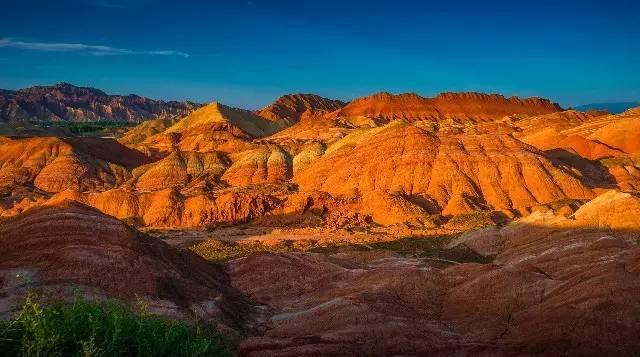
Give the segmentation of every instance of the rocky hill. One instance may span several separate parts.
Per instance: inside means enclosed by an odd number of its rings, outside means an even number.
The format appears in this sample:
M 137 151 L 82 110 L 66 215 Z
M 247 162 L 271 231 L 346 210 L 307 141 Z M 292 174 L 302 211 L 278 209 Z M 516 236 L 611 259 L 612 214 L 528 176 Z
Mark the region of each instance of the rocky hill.
M 344 102 L 325 98 L 312 94 L 291 94 L 280 97 L 273 103 L 257 112 L 258 115 L 273 120 L 285 120 L 290 123 L 298 122 L 303 114 L 309 115 L 321 112 L 327 113 L 335 111 L 345 106 Z
M 563 110 L 560 106 L 546 99 L 536 98 L 521 99 L 516 97 L 506 98 L 500 95 L 477 93 L 444 93 L 432 98 L 425 98 L 413 93 L 395 95 L 383 92 L 371 96 L 357 99 L 351 102 L 338 112 L 338 116 L 350 118 L 367 118 L 382 121 L 387 121 L 397 119 L 403 119 L 411 121 L 426 120 L 433 120 L 440 121 L 449 119 L 459 121 L 481 122 L 495 120 L 508 115 L 537 115 L 557 112 Z
M 4 257 L 0 263 L 0 286 L 3 298 L 0 308 L 0 315 L 11 311 L 29 290 L 72 298 L 73 294 L 82 293 L 92 298 L 99 297 L 118 298 L 133 303 L 138 299 L 147 299 L 150 312 L 172 317 L 197 318 L 226 328 L 241 329 L 247 310 L 242 304 L 241 294 L 231 287 L 223 268 L 209 263 L 189 252 L 181 252 L 161 241 L 136 231 L 122 222 L 94 209 L 72 201 L 62 201 L 52 205 L 44 205 L 4 221 L 0 225 L 0 253 Z M 76 290 L 68 288 L 70 284 L 76 286 Z
M 10 313 L 29 289 L 67 297 L 71 284 L 91 298 L 115 297 L 131 303 L 138 296 L 150 302 L 150 312 L 172 317 L 196 319 L 242 335 L 238 356 L 482 355 L 486 356 L 631 355 L 638 350 L 640 275 L 640 214 L 640 108 L 616 115 L 562 109 L 548 100 L 465 93 L 425 98 L 415 95 L 379 94 L 345 103 L 308 95 L 288 95 L 256 113 L 213 102 L 180 118 L 158 118 L 141 123 L 119 139 L 76 137 L 0 137 L 0 314 Z
M 636 239 L 640 228 L 640 199 L 635 195 L 610 191 L 583 206 L 570 218 L 539 212 L 513 224 L 474 231 L 452 241 L 448 249 L 460 249 L 454 261 L 449 260 L 444 267 L 437 267 L 443 260 L 433 256 L 435 236 L 421 240 L 417 237 L 395 243 L 370 244 L 367 249 L 345 249 L 333 253 L 275 253 L 255 255 L 228 263 L 234 284 L 258 303 L 269 305 L 273 310 L 269 318 L 270 328 L 264 335 L 250 337 L 241 344 L 240 356 L 319 355 L 336 356 L 388 355 L 473 356 L 536 356 L 632 355 L 640 344 L 636 331 L 640 324 L 637 314 L 640 304 L 634 297 L 640 292 L 640 248 Z M 462 256 L 473 257 L 468 251 L 469 247 L 494 258 L 490 263 L 485 261 L 461 262 Z M 421 243 L 430 247 L 421 253 Z
M 0 187 L 3 193 L 1 213 L 8 216 L 46 201 L 74 199 L 122 219 L 130 219 L 145 226 L 199 226 L 209 224 L 246 222 L 267 215 L 274 217 L 304 215 L 307 208 L 298 201 L 306 200 L 324 206 L 319 222 L 358 222 L 360 215 L 378 224 L 391 225 L 408 223 L 430 225 L 435 217 L 448 217 L 479 212 L 497 212 L 508 217 L 526 216 L 539 207 L 569 200 L 582 201 L 593 198 L 602 189 L 640 187 L 640 173 L 636 159 L 639 115 L 633 109 L 619 116 L 563 111 L 549 100 L 508 98 L 474 93 L 443 94 L 433 98 L 382 93 L 344 104 L 308 94 L 285 96 L 258 113 L 272 113 L 265 116 L 213 102 L 180 119 L 156 119 L 140 124 L 118 141 L 110 139 L 3 138 L 0 159 Z
M 118 95 L 109 95 L 97 89 L 91 88 L 79 87 L 66 83 L 61 83 L 51 86 L 39 86 L 12 91 L 4 90 L 0 92 L 0 122 L 10 123 L 27 122 L 63 121 L 84 122 L 106 121 L 129 122 L 139 122 L 150 119 L 183 117 L 200 105 L 191 102 L 159 101 L 135 95 L 122 96 Z

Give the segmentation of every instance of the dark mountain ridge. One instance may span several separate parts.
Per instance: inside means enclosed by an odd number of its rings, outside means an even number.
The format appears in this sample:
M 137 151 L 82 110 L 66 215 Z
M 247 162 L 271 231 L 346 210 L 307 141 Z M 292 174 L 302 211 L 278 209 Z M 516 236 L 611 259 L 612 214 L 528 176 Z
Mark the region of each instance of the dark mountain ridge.
M 11 123 L 58 121 L 83 122 L 93 122 L 104 121 L 127 122 L 133 123 L 151 119 L 181 117 L 186 115 L 201 105 L 191 102 L 167 101 L 155 100 L 136 95 L 109 95 L 102 91 L 94 88 L 74 86 L 68 83 L 60 83 L 52 86 L 37 86 L 13 91 L 9 90 L 0 90 L 0 122 Z

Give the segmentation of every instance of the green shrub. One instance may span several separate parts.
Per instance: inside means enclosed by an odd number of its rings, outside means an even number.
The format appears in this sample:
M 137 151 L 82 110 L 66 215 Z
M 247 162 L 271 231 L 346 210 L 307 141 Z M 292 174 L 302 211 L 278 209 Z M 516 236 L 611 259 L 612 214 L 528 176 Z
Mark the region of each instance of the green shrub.
M 234 346 L 229 340 L 213 330 L 200 326 L 192 326 L 184 322 L 166 320 L 144 313 L 136 313 L 125 305 L 112 301 L 96 303 L 77 298 L 73 303 L 55 303 L 45 307 L 40 305 L 31 294 L 26 300 L 20 313 L 11 320 L 0 324 L 0 355 L 15 356 L 229 356 L 233 354 Z

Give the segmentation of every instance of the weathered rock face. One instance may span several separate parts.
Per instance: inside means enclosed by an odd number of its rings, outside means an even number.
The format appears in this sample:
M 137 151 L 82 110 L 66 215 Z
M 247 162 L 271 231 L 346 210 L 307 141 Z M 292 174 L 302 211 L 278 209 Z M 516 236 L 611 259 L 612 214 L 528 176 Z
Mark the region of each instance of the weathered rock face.
M 597 160 L 605 158 L 615 157 L 623 155 L 624 151 L 601 140 L 593 134 L 587 134 L 595 130 L 606 136 L 609 128 L 615 123 L 607 124 L 617 117 L 587 113 L 583 113 L 572 111 L 565 111 L 546 115 L 532 117 L 517 121 L 515 125 L 520 131 L 515 134 L 518 138 L 527 143 L 543 150 L 561 149 L 576 153 L 580 156 L 590 160 Z
M 335 111 L 343 107 L 346 103 L 339 101 L 325 98 L 312 94 L 292 94 L 280 97 L 273 103 L 257 112 L 258 115 L 273 121 L 285 120 L 289 123 L 294 123 L 299 121 L 303 114 L 310 115 L 316 113 L 326 113 Z
M 138 178 L 135 181 L 135 187 L 141 191 L 149 191 L 171 187 L 185 187 L 191 184 L 210 185 L 214 185 L 229 166 L 230 164 L 229 159 L 223 154 L 219 152 L 210 152 L 206 153 L 192 152 L 185 152 L 175 151 L 159 161 L 140 167 L 133 171 L 133 176 Z
M 295 181 L 306 191 L 320 190 L 339 195 L 351 195 L 354 191 L 365 193 L 378 191 L 401 192 L 407 195 L 428 197 L 437 203 L 436 210 L 446 214 L 462 213 L 478 209 L 522 210 L 540 203 L 546 203 L 565 198 L 592 198 L 592 192 L 570 173 L 568 169 L 550 160 L 537 150 L 506 135 L 464 135 L 448 137 L 437 137 L 412 125 L 398 121 L 387 126 L 353 134 L 344 138 L 328 148 L 326 154 L 296 174 Z
M 32 143 L 6 139 L 6 154 L 0 153 L 0 186 L 11 198 L 3 198 L 0 207 L 2 215 L 10 215 L 49 198 L 50 194 L 70 189 L 106 197 L 103 192 L 120 192 L 138 202 L 147 197 L 165 197 L 167 202 L 153 205 L 154 214 L 137 208 L 122 209 L 147 224 L 178 225 L 207 224 L 206 220 L 220 217 L 211 206 L 222 192 L 244 193 L 256 198 L 263 195 L 283 201 L 293 193 L 329 194 L 338 202 L 349 202 L 350 213 L 336 206 L 321 218 L 328 222 L 335 217 L 354 217 L 359 213 L 363 220 L 388 225 L 431 221 L 430 215 L 458 215 L 480 210 L 500 211 L 510 217 L 529 214 L 533 208 L 564 200 L 585 200 L 594 197 L 594 190 L 617 187 L 626 190 L 640 188 L 640 170 L 634 157 L 637 114 L 632 111 L 616 116 L 563 111 L 547 100 L 508 98 L 474 93 L 444 94 L 434 98 L 423 98 L 416 95 L 391 95 L 385 93 L 353 101 L 347 105 L 319 97 L 304 95 L 285 96 L 264 110 L 263 116 L 215 103 L 203 107 L 180 120 L 160 119 L 144 122 L 117 142 L 100 139 L 37 139 Z M 231 214 L 242 221 L 256 216 Z M 124 218 L 120 211 L 109 208 L 108 212 Z M 125 207 L 151 207 L 137 203 Z
M 549 248 L 548 254 L 558 250 L 552 247 L 559 241 L 570 239 L 578 245 L 572 248 L 580 248 L 585 244 L 576 242 L 587 240 L 586 236 L 598 238 L 605 234 L 612 234 L 624 238 L 633 238 L 636 231 L 640 230 L 640 198 L 635 194 L 621 192 L 617 190 L 608 190 L 583 205 L 568 217 L 560 212 L 555 214 L 551 210 L 535 212 L 529 216 L 521 219 L 501 229 L 493 228 L 469 232 L 462 235 L 455 240 L 453 245 L 462 244 L 483 254 L 496 255 L 500 257 L 510 256 L 515 260 L 516 255 L 524 260 L 539 257 L 535 250 L 544 251 Z M 519 253 L 510 253 L 513 246 Z M 547 245 L 546 249 L 537 245 Z M 529 251 L 524 247 L 529 247 L 534 250 Z
M 292 159 L 288 153 L 276 146 L 262 146 L 256 149 L 234 155 L 236 159 L 229 169 L 224 174 L 221 178 L 233 186 L 243 186 L 252 184 L 280 182 L 288 180 L 292 177 Z
M 569 111 L 519 120 L 514 123 L 516 131 L 514 135 L 521 140 L 542 150 L 546 150 L 551 156 L 557 157 L 580 170 L 592 187 L 617 187 L 624 190 L 636 190 L 640 188 L 638 150 L 636 137 L 640 120 L 640 113 L 636 110 L 630 110 L 618 115 L 611 115 L 599 113 L 580 113 L 573 111 Z
M 49 200 L 50 204 L 69 199 L 80 202 L 96 208 L 103 212 L 121 219 L 134 219 L 144 225 L 158 227 L 197 227 L 213 223 L 226 224 L 234 224 L 243 223 L 262 216 L 279 205 L 279 200 L 271 196 L 258 193 L 226 192 L 215 196 L 204 194 L 185 195 L 175 189 L 169 188 L 146 192 L 140 192 L 118 189 L 92 193 L 83 193 L 73 190 L 68 190 L 55 195 Z
M 32 184 L 43 191 L 52 192 L 59 192 L 69 188 L 81 190 L 97 190 L 114 187 L 123 183 L 130 177 L 129 169 L 149 160 L 141 153 L 123 146 L 110 139 L 82 139 L 35 138 L 19 139 L 0 138 L 2 149 L 0 153 L 0 186 L 4 187 L 5 192 L 12 190 L 15 185 L 26 184 Z
M 110 121 L 137 122 L 149 119 L 179 117 L 184 116 L 199 106 L 190 102 L 170 102 L 158 101 L 134 95 L 124 96 L 111 96 L 97 89 L 78 87 L 66 83 L 62 83 L 48 87 L 35 87 L 23 89 L 16 91 L 0 91 L 0 122 L 53 121 L 66 121 L 89 122 L 106 120 Z
M 640 303 L 635 297 L 640 291 L 640 248 L 638 244 L 640 198 L 612 190 L 579 209 L 574 220 L 539 212 L 520 222 L 501 229 L 493 228 L 454 242 L 475 247 L 474 241 L 491 240 L 496 260 L 492 264 L 464 263 L 437 269 L 429 259 L 403 257 L 395 253 L 382 251 L 348 252 L 327 255 L 309 253 L 267 254 L 249 257 L 229 263 L 233 284 L 257 302 L 266 305 L 271 312 L 268 330 L 264 335 L 247 339 L 241 345 L 239 356 L 352 355 L 481 355 L 485 356 L 560 355 L 631 355 L 640 345 L 636 330 L 640 325 Z
M 602 143 L 607 146 L 624 152 L 628 154 L 636 154 L 640 153 L 640 110 L 631 110 L 618 116 L 609 124 L 597 130 L 588 137 L 595 141 Z
M 498 95 L 490 95 L 478 93 L 444 93 L 432 98 L 425 98 L 413 93 L 394 95 L 382 92 L 368 97 L 356 99 L 337 112 L 337 116 L 349 118 L 370 118 L 385 121 L 397 119 L 403 119 L 411 121 L 426 120 L 440 121 L 450 119 L 461 121 L 478 122 L 495 120 L 510 115 L 541 115 L 560 111 L 561 109 L 558 105 L 544 99 L 536 98 L 520 99 L 516 97 L 508 98 Z
M 3 258 L 0 262 L 0 288 L 3 294 L 2 312 L 6 313 L 30 289 L 41 289 L 48 292 L 74 294 L 68 287 L 72 283 L 90 297 L 115 297 L 134 302 L 137 297 L 149 299 L 151 311 L 177 316 L 197 316 L 206 320 L 232 328 L 241 328 L 244 318 L 240 315 L 246 312 L 239 302 L 242 296 L 230 286 L 227 275 L 221 267 L 208 263 L 191 253 L 178 251 L 159 240 L 142 234 L 114 218 L 103 214 L 96 210 L 71 201 L 65 201 L 55 205 L 45 205 L 4 221 L 0 225 L 0 252 Z
M 259 115 L 213 103 L 180 120 L 160 120 L 144 123 L 119 142 L 104 139 L 0 138 L 0 215 L 0 233 L 0 313 L 14 306 L 29 288 L 39 288 L 57 293 L 74 283 L 90 295 L 131 299 L 137 294 L 151 300 L 154 311 L 175 316 L 193 316 L 238 329 L 249 324 L 241 292 L 265 308 L 260 334 L 250 336 L 241 343 L 239 356 L 360 355 L 511 356 L 536 355 L 631 355 L 640 349 L 640 302 L 640 197 L 640 174 L 635 137 L 638 111 L 616 116 L 563 111 L 544 99 L 522 100 L 475 94 L 445 94 L 432 99 L 381 94 L 346 105 L 313 97 L 285 97 Z M 334 253 L 261 254 L 228 262 L 224 269 L 172 248 L 121 223 L 116 217 L 135 225 L 162 227 L 194 227 L 256 223 L 227 229 L 227 238 L 236 241 L 238 232 L 261 230 L 290 243 L 296 229 L 307 232 L 308 239 L 357 243 L 359 248 L 341 247 Z M 379 250 L 390 245 L 373 245 L 380 231 L 398 238 L 417 227 L 430 235 L 520 215 L 512 223 L 466 232 L 448 242 L 448 247 L 468 255 L 458 262 L 421 252 Z
M 248 111 L 240 109 L 228 107 L 219 103 L 212 103 L 194 112 L 181 120 L 167 130 L 168 133 L 179 133 L 208 126 L 212 124 L 228 124 L 236 132 L 240 131 L 251 137 L 261 137 L 269 135 L 285 127 L 287 124 L 279 120 L 272 121 L 267 120 Z

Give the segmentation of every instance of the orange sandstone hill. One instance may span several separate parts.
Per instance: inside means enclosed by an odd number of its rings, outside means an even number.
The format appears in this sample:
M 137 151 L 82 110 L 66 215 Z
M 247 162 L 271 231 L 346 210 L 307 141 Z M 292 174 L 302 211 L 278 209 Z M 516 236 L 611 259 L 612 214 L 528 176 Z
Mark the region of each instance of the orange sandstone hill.
M 383 92 L 371 96 L 357 99 L 348 104 L 337 113 L 338 116 L 354 118 L 363 117 L 386 121 L 397 119 L 404 119 L 412 121 L 421 120 L 435 120 L 439 121 L 449 119 L 476 122 L 495 120 L 508 115 L 536 115 L 552 113 L 562 110 L 560 106 L 545 99 L 535 98 L 521 99 L 516 97 L 506 98 L 500 95 L 491 95 L 479 93 L 444 93 L 432 98 L 425 98 L 413 93 L 395 95 Z
M 48 200 L 75 199 L 117 217 L 148 226 L 198 226 L 214 223 L 239 223 L 267 216 L 307 216 L 308 203 L 321 206 L 314 223 L 360 221 L 359 215 L 378 224 L 389 225 L 432 221 L 434 216 L 448 217 L 479 211 L 498 211 L 509 217 L 526 215 L 537 208 L 568 200 L 585 201 L 602 189 L 619 188 L 624 190 L 640 188 L 640 171 L 635 163 L 634 129 L 640 118 L 634 110 L 621 115 L 596 115 L 564 110 L 546 99 L 522 99 L 474 93 L 446 93 L 429 99 L 413 94 L 394 95 L 381 93 L 346 104 L 312 95 L 290 95 L 279 98 L 274 104 L 254 113 L 213 102 L 180 119 L 156 119 L 139 124 L 117 142 L 109 139 L 2 139 L 5 150 L 0 154 L 1 214 L 11 215 Z
M 324 191 L 338 195 L 348 195 L 354 191 L 365 195 L 389 192 L 399 192 L 410 197 L 418 197 L 425 202 L 431 202 L 425 208 L 433 213 L 455 214 L 478 210 L 523 210 L 541 203 L 552 202 L 567 198 L 580 199 L 593 197 L 591 191 L 573 175 L 570 168 L 552 160 L 539 151 L 507 135 L 465 135 L 440 137 L 401 121 L 382 127 L 352 134 L 330 146 L 323 156 L 296 174 L 295 180 L 305 191 Z M 384 207 L 374 207 L 376 211 Z
M 117 186 L 125 182 L 131 175 L 130 170 L 142 163 L 150 162 L 144 154 L 121 145 L 116 141 L 111 139 L 77 138 L 28 138 L 14 139 L 0 137 L 0 191 L 9 192 L 15 185 L 26 184 L 48 192 L 58 192 L 70 188 L 81 190 L 101 190 Z
M 71 284 L 89 298 L 115 297 L 131 302 L 138 296 L 149 302 L 150 312 L 176 318 L 197 320 L 244 334 L 238 356 L 479 355 L 483 356 L 632 355 L 639 350 L 640 233 L 640 108 L 617 115 L 565 110 L 547 100 L 510 98 L 474 93 L 444 94 L 431 98 L 383 93 L 345 103 L 310 95 L 288 95 L 256 113 L 213 103 L 180 117 L 162 117 L 142 123 L 117 140 L 101 138 L 0 137 L 0 316 L 11 313 L 30 289 L 68 298 Z M 184 248 L 189 247 L 198 253 L 227 263 L 209 263 Z M 281 251 L 240 257 L 256 250 Z

